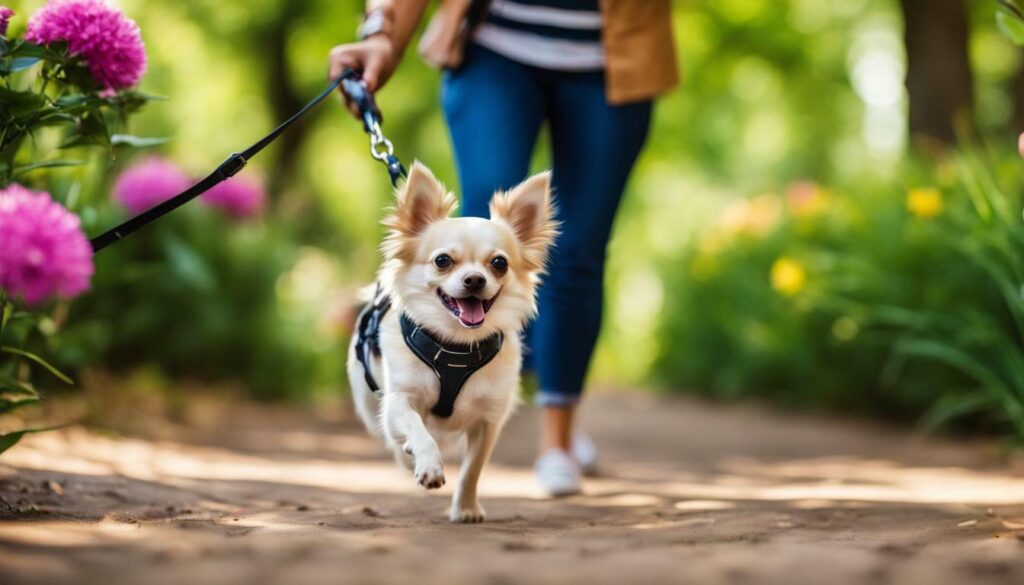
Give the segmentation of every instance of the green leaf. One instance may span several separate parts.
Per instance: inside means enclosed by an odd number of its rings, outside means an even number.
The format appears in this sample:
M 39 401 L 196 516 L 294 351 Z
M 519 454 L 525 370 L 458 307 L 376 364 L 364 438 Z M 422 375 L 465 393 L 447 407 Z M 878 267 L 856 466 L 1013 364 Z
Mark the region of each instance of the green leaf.
M 16 91 L 0 86 L 0 103 L 4 104 L 5 114 L 12 115 L 16 117 L 20 114 L 30 113 L 34 115 L 38 111 L 44 107 L 46 102 L 44 96 L 30 91 Z
M 66 384 L 73 385 L 74 381 L 44 359 L 33 353 L 8 346 L 0 346 L 0 351 L 25 358 L 41 366 Z
M 943 396 L 930 407 L 921 419 L 921 425 L 925 430 L 930 432 L 938 429 L 952 420 L 974 413 L 983 411 L 999 405 L 999 400 L 981 388 L 967 394 Z
M 26 434 L 45 432 L 61 428 L 60 426 L 52 426 L 54 427 L 49 427 L 30 429 L 26 429 L 6 434 L 0 435 L 0 453 L 2 453 L 9 449 L 19 442 Z
M 205 259 L 188 245 L 176 238 L 169 237 L 163 241 L 164 251 L 168 259 L 172 274 L 182 281 L 199 290 L 211 290 L 215 288 L 216 282 L 214 273 L 207 263 Z
M 37 403 L 41 401 L 41 399 L 37 397 L 31 397 L 10 401 L 0 400 L 0 414 L 9 413 L 17 409 L 28 405 Z
M 0 393 L 6 395 L 39 397 L 38 393 L 31 384 L 11 379 L 4 380 L 0 378 Z
M 167 143 L 170 139 L 168 138 L 147 138 L 121 134 L 116 134 L 111 136 L 111 144 L 114 146 L 126 146 L 136 148 L 141 148 L 157 146 Z
M 71 134 L 65 142 L 60 145 L 62 149 L 80 146 L 96 145 L 103 146 L 110 146 L 110 140 L 109 131 L 106 122 L 101 115 L 94 113 L 85 116 L 81 119 L 75 132 Z
M 96 112 L 108 105 L 107 101 L 95 95 L 79 94 L 68 94 L 58 98 L 54 104 L 59 111 L 66 113 L 72 113 L 80 116 L 84 116 L 90 112 Z
M 38 117 L 35 122 L 35 126 L 52 126 L 77 123 L 79 119 L 70 113 L 54 110 L 43 114 Z
M 962 372 L 980 382 L 987 390 L 1006 395 L 1010 394 L 1005 383 L 1000 376 L 979 360 L 970 354 L 956 347 L 942 342 L 929 339 L 912 339 L 898 343 L 895 349 L 901 354 L 933 359 L 946 364 Z
M 78 166 L 85 164 L 86 161 L 65 159 L 57 159 L 16 167 L 13 172 L 14 175 L 21 175 L 39 169 Z
M 16 58 L 12 60 L 8 70 L 13 73 L 27 69 L 40 62 L 42 59 L 35 57 L 22 57 L 20 58 Z
M 11 57 L 18 58 L 42 58 L 46 53 L 46 47 L 26 41 L 17 41 L 9 54 Z
M 1024 46 L 1024 20 L 1003 6 L 1000 6 L 996 14 L 996 19 L 997 25 L 1001 32 L 1015 44 L 1019 46 Z
M 71 108 L 83 105 L 87 103 L 92 99 L 96 99 L 83 94 L 68 94 L 59 97 L 55 102 L 56 105 L 61 108 Z
M 1018 0 L 995 0 L 998 5 L 1002 8 L 1024 21 L 1024 11 L 1022 11 L 1017 1 Z
M 1024 428 L 1024 405 L 1002 378 L 987 365 L 964 350 L 939 341 L 927 339 L 914 339 L 897 344 L 896 351 L 908 355 L 934 359 L 955 368 L 978 381 L 990 395 L 998 397 L 1008 417 L 1019 428 Z
M 2 317 L 0 317 L 0 342 L 2 342 L 3 337 L 3 333 L 5 330 L 7 325 L 10 320 L 14 310 L 13 304 L 5 302 L 3 302 L 2 307 Z

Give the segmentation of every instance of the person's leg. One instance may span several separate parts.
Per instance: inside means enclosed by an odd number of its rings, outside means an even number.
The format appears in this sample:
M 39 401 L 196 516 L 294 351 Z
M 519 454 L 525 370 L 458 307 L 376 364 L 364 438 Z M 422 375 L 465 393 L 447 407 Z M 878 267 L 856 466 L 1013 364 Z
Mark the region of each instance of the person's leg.
M 554 83 L 550 115 L 553 152 L 553 183 L 563 232 L 558 240 L 547 277 L 539 296 L 539 317 L 533 326 L 531 340 L 539 382 L 538 404 L 544 407 L 540 451 L 556 448 L 566 451 L 571 449 L 574 413 L 601 325 L 606 250 L 615 215 L 630 172 L 647 136 L 651 112 L 651 102 L 612 106 L 606 103 L 603 75 L 567 75 Z
M 540 127 L 547 110 L 544 95 L 531 69 L 476 45 L 468 47 L 463 67 L 445 73 L 442 90 L 442 104 L 453 144 L 463 198 L 462 214 L 468 216 L 487 217 L 490 199 L 496 190 L 506 190 L 516 185 L 526 177 Z

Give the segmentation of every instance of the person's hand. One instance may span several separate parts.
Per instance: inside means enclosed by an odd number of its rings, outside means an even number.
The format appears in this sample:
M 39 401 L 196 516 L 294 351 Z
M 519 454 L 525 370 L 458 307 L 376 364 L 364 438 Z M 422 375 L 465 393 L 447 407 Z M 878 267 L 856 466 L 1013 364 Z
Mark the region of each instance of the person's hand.
M 397 60 L 392 42 L 384 34 L 376 34 L 362 41 L 336 46 L 329 53 L 329 74 L 331 79 L 335 79 L 343 73 L 344 69 L 349 68 L 360 72 L 364 82 L 371 93 L 375 92 L 384 85 L 397 66 Z M 358 111 L 346 98 L 346 103 L 351 111 L 358 117 Z

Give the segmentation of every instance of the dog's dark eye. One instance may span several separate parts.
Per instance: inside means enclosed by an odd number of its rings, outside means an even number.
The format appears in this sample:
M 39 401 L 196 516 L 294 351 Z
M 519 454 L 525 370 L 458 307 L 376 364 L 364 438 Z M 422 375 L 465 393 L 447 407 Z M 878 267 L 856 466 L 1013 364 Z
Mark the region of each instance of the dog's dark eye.
M 443 270 L 450 268 L 454 262 L 450 256 L 446 254 L 441 254 L 434 258 L 434 263 L 437 268 Z
M 491 266 L 496 272 L 500 274 L 504 274 L 508 269 L 508 261 L 505 257 L 501 256 L 497 256 L 491 260 Z

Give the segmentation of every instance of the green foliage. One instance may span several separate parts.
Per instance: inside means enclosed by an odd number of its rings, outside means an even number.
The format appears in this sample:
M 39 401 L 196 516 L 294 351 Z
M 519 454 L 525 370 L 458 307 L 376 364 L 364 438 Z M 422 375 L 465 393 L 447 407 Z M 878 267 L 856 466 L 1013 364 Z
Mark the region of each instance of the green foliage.
M 1015 154 L 983 159 L 979 149 L 969 149 L 953 157 L 905 166 L 902 184 L 880 185 L 851 184 L 826 190 L 803 185 L 791 189 L 787 197 L 762 196 L 760 205 L 742 204 L 683 252 L 685 270 L 674 273 L 659 335 L 669 340 L 655 362 L 655 372 L 664 383 L 698 389 L 726 399 L 757 395 L 801 407 L 824 407 L 880 413 L 901 418 L 923 416 L 927 427 L 954 422 L 1013 432 L 1024 440 L 1024 302 L 1020 299 L 1024 284 L 1024 226 L 1021 219 L 1020 165 Z
M 112 133 L 114 128 L 123 124 L 129 115 L 137 111 L 154 97 L 141 92 L 129 90 L 110 95 L 102 94 L 92 80 L 88 70 L 80 60 L 70 55 L 63 44 L 40 46 L 18 39 L 3 39 L 0 49 L 0 100 L 4 105 L 0 115 L 0 185 L 4 185 L 33 171 L 82 164 L 81 160 L 62 159 L 43 161 L 35 160 L 33 149 L 22 149 L 23 142 L 45 128 L 55 128 L 62 133 L 61 150 L 82 146 L 99 146 L 112 152 L 113 147 L 124 145 L 132 146 L 149 145 L 145 140 Z
M 25 383 L 29 372 L 15 363 L 34 362 L 39 370 L 50 366 L 37 356 L 46 355 L 62 370 L 76 372 L 93 366 L 123 373 L 155 364 L 167 377 L 240 382 L 259 398 L 305 397 L 324 389 L 336 389 L 342 379 L 345 298 L 335 291 L 311 290 L 294 270 L 313 270 L 319 278 L 336 279 L 339 267 L 319 248 L 299 243 L 312 232 L 335 233 L 307 203 L 305 195 L 270 211 L 281 218 L 236 225 L 197 201 L 97 257 L 92 291 L 72 304 L 52 304 L 34 313 L 21 312 L 18 343 L 0 356 L 0 363 L 10 365 L 12 383 Z M 128 150 L 163 146 L 198 172 L 206 173 L 229 152 L 252 141 L 293 110 L 283 104 L 281 115 L 260 115 L 260 107 L 237 96 L 260 88 L 261 76 L 239 76 L 235 86 L 229 76 L 208 76 L 202 65 L 222 63 L 235 70 L 247 51 L 258 53 L 273 45 L 272 36 L 289 32 L 282 27 L 312 7 L 281 3 L 266 10 L 236 12 L 235 18 L 269 18 L 239 27 L 220 20 L 232 10 L 220 4 L 192 3 L 193 15 L 159 3 L 125 8 L 140 23 L 151 60 L 150 84 L 175 100 L 134 89 L 113 93 L 97 92 L 83 63 L 61 46 L 40 47 L 17 39 L 24 19 L 40 2 L 14 4 L 19 15 L 2 47 L 0 96 L 3 100 L 0 186 L 14 180 L 47 190 L 80 216 L 85 232 L 94 234 L 124 219 L 124 212 L 109 198 L 114 176 L 132 161 Z M 194 121 L 224 140 L 197 138 L 182 132 L 159 110 L 143 115 L 141 136 L 132 133 L 127 121 L 150 101 L 164 101 L 163 109 L 186 103 L 202 88 L 237 91 L 230 99 L 200 98 Z M 211 25 L 196 45 L 172 41 L 163 46 L 163 28 L 182 30 L 182 18 L 193 30 Z M 161 83 L 168 70 L 186 63 L 186 76 L 171 88 Z M 209 57 L 184 58 L 192 46 L 212 49 Z M 360 13 L 353 4 L 350 16 L 340 19 L 348 31 Z M 357 125 L 341 122 L 366 147 Z M 262 156 L 273 170 L 274 147 Z M 257 71 L 265 65 L 256 59 L 247 65 Z M 240 118 L 222 114 L 227 110 L 240 113 Z M 309 87 L 323 83 L 310 77 Z
M 334 334 L 327 329 L 331 315 L 322 313 L 323 305 L 293 304 L 289 297 L 291 273 L 312 252 L 295 244 L 296 237 L 283 225 L 259 221 L 240 226 L 199 205 L 185 208 L 98 256 L 93 293 L 77 301 L 61 336 L 50 348 L 60 361 L 77 368 L 99 363 L 119 373 L 152 364 L 171 377 L 197 380 L 242 382 L 257 398 L 301 398 L 336 387 L 342 379 L 343 351 Z M 330 274 L 330 262 L 321 268 Z
M 1000 30 L 1011 40 L 1018 46 L 1024 46 L 1024 14 L 1015 0 L 997 0 L 998 6 L 996 14 L 997 24 Z
M 950 423 L 1019 433 L 1020 320 L 1019 159 L 968 151 L 955 156 L 905 161 L 902 25 L 898 3 L 880 0 L 732 0 L 675 3 L 674 16 L 684 86 L 659 101 L 651 136 L 623 204 L 610 254 L 606 327 L 593 368 L 595 380 L 686 388 L 724 399 L 758 398 L 795 406 L 857 411 L 936 425 Z M 344 387 L 345 316 L 356 288 L 371 281 L 378 263 L 379 221 L 392 196 L 385 174 L 367 155 L 365 135 L 339 105 L 324 104 L 250 165 L 272 188 L 266 218 L 235 226 L 196 202 L 98 256 L 93 291 L 73 304 L 52 306 L 35 317 L 17 317 L 18 343 L 4 343 L 39 355 L 71 374 L 93 367 L 123 372 L 154 369 L 171 379 L 236 380 L 260 398 L 302 398 Z M 362 1 L 252 2 L 125 0 L 124 7 L 141 27 L 151 65 L 140 90 L 102 98 L 84 86 L 80 66 L 57 48 L 51 56 L 27 44 L 0 46 L 0 70 L 13 82 L 0 84 L 4 128 L 0 175 L 47 188 L 80 216 L 87 233 L 95 234 L 125 217 L 108 198 L 113 177 L 131 161 L 130 148 L 155 148 L 199 175 L 258 137 L 322 88 L 329 47 L 350 40 L 362 11 Z M 423 160 L 454 190 L 458 185 L 439 103 L 439 77 L 410 52 L 379 98 L 387 132 L 403 161 Z M 1007 143 L 1021 54 L 998 30 L 1019 44 L 1023 31 L 1016 1 L 975 5 L 972 45 L 980 128 Z M 10 384 L 62 385 L 44 369 L 19 355 Z M 16 2 L 15 34 L 40 0 Z M 533 168 L 550 164 L 544 137 Z M 137 112 L 157 94 L 169 99 Z M 44 92 L 29 79 L 50 79 Z M 824 186 L 807 189 L 806 176 Z
M 110 94 L 94 84 L 85 63 L 70 54 L 63 43 L 41 46 L 11 36 L 0 40 L 0 188 L 16 180 L 31 180 L 48 170 L 85 165 L 85 160 L 77 158 L 53 158 L 45 144 L 43 133 L 55 136 L 58 150 L 80 150 L 84 147 L 100 147 L 112 158 L 116 146 L 141 146 L 146 140 L 115 134 L 113 130 L 126 124 L 128 117 L 153 98 L 134 89 Z M 31 381 L 33 370 L 41 370 L 64 384 L 73 384 L 73 380 L 32 347 L 44 347 L 55 335 L 54 321 L 49 310 L 17 310 L 14 299 L 0 289 L 0 414 L 8 414 L 40 401 L 40 396 Z M 28 429 L 0 434 L 0 453 L 15 445 L 25 434 L 46 429 Z
M 27 381 L 26 365 L 38 366 L 59 380 L 68 384 L 73 383 L 71 379 L 39 355 L 15 346 L 24 344 L 32 322 L 37 318 L 32 314 L 15 310 L 14 304 L 0 291 L 0 415 L 6 415 L 24 407 L 36 404 L 42 399 L 32 384 Z M 25 434 L 42 431 L 47 429 L 25 429 L 0 434 L 0 454 L 15 445 Z

